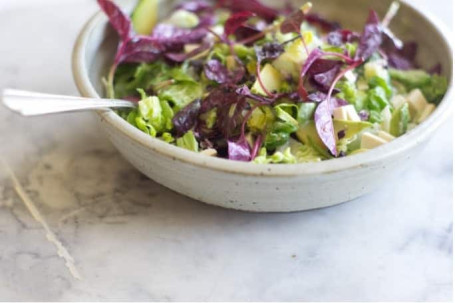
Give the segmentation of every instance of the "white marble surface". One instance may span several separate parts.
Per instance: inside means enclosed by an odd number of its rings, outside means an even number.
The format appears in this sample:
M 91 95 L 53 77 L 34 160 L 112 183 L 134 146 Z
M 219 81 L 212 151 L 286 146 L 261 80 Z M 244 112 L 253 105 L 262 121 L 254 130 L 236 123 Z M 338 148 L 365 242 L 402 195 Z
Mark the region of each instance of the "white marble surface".
M 13 188 L 13 184 L 5 169 L 0 166 L 0 300 L 237 300 L 366 300 L 451 300 L 452 292 L 452 122 L 446 122 L 420 156 L 416 165 L 401 175 L 391 176 L 390 183 L 377 192 L 337 207 L 292 214 L 249 214 L 207 206 L 172 192 L 145 178 L 124 161 L 96 127 L 93 115 L 85 113 L 24 119 L 12 114 L 0 106 L 0 155 L 12 169 L 27 193 L 73 258 L 82 279 L 77 281 L 71 274 L 53 244 L 46 240 L 43 227 L 30 214 Z M 70 53 L 76 34 L 84 22 L 96 9 L 95 1 L 25 1 L 2 0 L 0 7 L 0 88 L 11 87 L 66 94 L 77 94 L 70 72 Z M 429 2 L 418 0 L 419 5 L 425 5 L 448 24 L 452 16 L 442 0 Z

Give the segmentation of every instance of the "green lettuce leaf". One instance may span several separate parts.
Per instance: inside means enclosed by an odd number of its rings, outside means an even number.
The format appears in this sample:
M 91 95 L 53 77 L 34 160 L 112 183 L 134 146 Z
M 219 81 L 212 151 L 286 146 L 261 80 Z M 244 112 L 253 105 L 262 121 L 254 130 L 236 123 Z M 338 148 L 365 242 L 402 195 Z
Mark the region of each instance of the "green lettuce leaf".
M 190 103 L 195 100 L 202 97 L 203 93 L 203 87 L 199 83 L 195 83 L 191 81 L 181 81 L 181 82 L 171 85 L 159 90 L 158 93 L 159 98 L 165 100 L 170 101 L 174 106 L 173 108 L 175 112 L 177 112 Z
M 297 162 L 296 158 L 292 155 L 290 147 L 287 147 L 283 152 L 279 151 L 277 151 L 271 155 L 268 155 L 267 152 L 266 148 L 261 148 L 261 149 L 258 155 L 252 162 L 258 164 L 267 164 L 271 163 L 278 164 L 288 164 L 297 163 Z
M 359 111 L 365 109 L 367 105 L 368 101 L 368 96 L 363 92 L 357 89 L 355 83 L 352 83 L 348 81 L 340 81 L 336 86 L 340 91 L 341 92 L 337 94 L 337 97 L 345 100 L 354 106 L 358 112 Z
M 368 83 L 370 88 L 374 89 L 376 87 L 380 87 L 385 91 L 387 98 L 390 98 L 391 97 L 393 92 L 391 84 L 389 80 L 383 78 L 378 76 L 375 76 L 371 78 Z
M 198 143 L 194 135 L 193 131 L 189 131 L 186 133 L 181 137 L 176 139 L 176 145 L 182 148 L 184 148 L 191 151 L 198 152 L 199 148 Z
M 318 162 L 322 160 L 321 155 L 313 148 L 307 145 L 305 145 L 293 139 L 290 139 L 290 145 L 291 153 L 295 156 L 297 163 L 299 163 Z
M 317 104 L 316 103 L 304 102 L 306 103 L 301 103 L 298 105 L 297 118 L 298 124 L 302 125 L 309 121 L 313 119 L 315 109 Z

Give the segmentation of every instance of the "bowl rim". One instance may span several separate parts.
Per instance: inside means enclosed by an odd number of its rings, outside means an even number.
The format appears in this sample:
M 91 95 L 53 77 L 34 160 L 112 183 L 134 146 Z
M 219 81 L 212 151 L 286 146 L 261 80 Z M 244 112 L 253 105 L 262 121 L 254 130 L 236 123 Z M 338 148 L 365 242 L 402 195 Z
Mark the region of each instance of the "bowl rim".
M 247 162 L 243 162 L 208 156 L 183 149 L 147 135 L 128 123 L 112 110 L 97 110 L 96 112 L 102 122 L 122 133 L 140 146 L 155 151 L 170 159 L 203 168 L 249 176 L 262 176 L 289 177 L 301 175 L 329 174 L 345 170 L 371 166 L 398 155 L 413 148 L 429 138 L 450 115 L 452 111 L 452 104 L 451 99 L 453 92 L 453 70 L 451 65 L 448 89 L 443 99 L 429 118 L 407 133 L 388 143 L 364 153 L 313 163 L 283 164 L 258 164 Z M 107 24 L 107 19 L 101 11 L 87 21 L 79 34 L 73 49 L 72 60 L 72 68 L 74 80 L 81 95 L 94 98 L 100 98 L 90 80 L 85 56 L 91 34 L 96 28 Z M 430 13 L 424 12 L 407 2 L 402 2 L 402 5 L 407 7 L 429 22 L 444 41 L 443 47 L 447 49 L 453 62 L 453 50 L 450 37 L 450 32 L 444 24 L 437 18 Z

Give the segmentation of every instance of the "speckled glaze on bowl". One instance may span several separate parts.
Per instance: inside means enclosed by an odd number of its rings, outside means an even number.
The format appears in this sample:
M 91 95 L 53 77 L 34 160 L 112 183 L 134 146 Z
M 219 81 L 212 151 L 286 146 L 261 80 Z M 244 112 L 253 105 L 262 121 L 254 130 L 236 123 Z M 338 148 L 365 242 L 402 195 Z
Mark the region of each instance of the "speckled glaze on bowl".
M 450 114 L 452 85 L 436 111 L 423 124 L 396 140 L 366 153 L 317 163 L 284 165 L 260 165 L 233 161 L 205 156 L 176 147 L 149 136 L 130 125 L 111 110 L 97 112 L 100 123 L 111 141 L 126 159 L 140 171 L 157 182 L 177 192 L 203 202 L 223 207 L 256 212 L 284 212 L 305 210 L 329 206 L 351 200 L 369 192 L 383 184 L 391 174 L 396 174 L 410 164 L 424 144 Z M 87 97 L 99 97 L 103 92 L 101 78 L 106 75 L 113 58 L 117 44 L 117 37 L 107 24 L 107 18 L 101 13 L 97 13 L 84 27 L 75 45 L 73 56 L 73 71 L 75 80 L 81 94 Z M 443 73 L 452 81 L 452 53 L 449 41 L 450 36 L 435 17 L 429 16 L 404 2 L 399 13 L 392 23 L 392 30 L 404 40 L 413 40 L 419 43 L 418 59 L 423 67 L 430 67 L 439 61 L 443 67 Z M 344 27 L 361 30 L 370 7 L 377 10 L 380 15 L 384 15 L 389 5 L 389 1 L 359 0 L 320 0 L 314 3 L 314 10 L 333 20 L 339 21 Z M 297 6 L 304 1 L 294 1 Z

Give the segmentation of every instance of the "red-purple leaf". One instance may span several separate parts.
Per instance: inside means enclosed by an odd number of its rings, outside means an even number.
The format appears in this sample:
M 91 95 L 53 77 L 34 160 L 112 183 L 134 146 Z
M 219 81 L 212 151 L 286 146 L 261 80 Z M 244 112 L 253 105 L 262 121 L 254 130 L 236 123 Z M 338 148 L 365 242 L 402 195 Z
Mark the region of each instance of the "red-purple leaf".
M 319 15 L 314 13 L 310 13 L 305 15 L 305 21 L 314 26 L 318 26 L 319 27 L 326 32 L 330 32 L 339 29 L 340 27 L 339 23 L 335 22 L 331 22 L 327 20 Z
M 243 85 L 243 86 L 236 89 L 236 93 L 239 95 L 243 96 L 256 101 L 263 105 L 270 105 L 282 98 L 286 98 L 290 99 L 294 101 L 301 101 L 297 93 L 296 92 L 275 94 L 270 98 L 260 95 L 253 94 L 250 90 L 246 85 Z
M 327 94 L 322 92 L 316 92 L 309 94 L 307 100 L 312 101 L 310 102 L 320 103 L 326 100 L 327 100 Z M 330 112 L 332 113 L 334 109 L 349 104 L 348 102 L 344 100 L 339 98 L 332 97 L 331 96 L 329 105 L 330 107 Z
M 224 86 L 221 86 L 211 91 L 211 93 L 202 101 L 201 108 L 201 113 L 205 113 L 215 108 L 217 112 L 216 130 L 226 138 L 231 138 L 236 132 L 243 121 L 243 112 L 246 108 L 247 104 L 245 97 L 237 94 L 234 90 Z
M 207 29 L 203 28 L 204 27 L 193 29 L 179 28 L 175 26 L 168 24 L 158 24 L 154 29 L 152 33 L 151 37 L 166 48 L 166 50 L 180 50 L 184 44 L 193 43 L 197 43 L 201 42 L 203 38 L 207 35 Z
M 207 62 L 204 67 L 204 72 L 207 78 L 220 84 L 226 83 L 227 82 L 229 77 L 228 75 L 229 73 L 227 69 L 220 61 L 213 59 Z
M 349 30 L 343 29 L 339 29 L 341 30 L 337 30 L 330 32 L 327 36 L 327 40 L 328 44 L 335 46 L 341 46 L 346 43 L 351 42 L 358 40 L 361 36 L 357 33 Z
M 191 129 L 196 125 L 199 114 L 201 107 L 201 100 L 197 99 L 186 106 L 175 115 L 172 120 L 173 125 L 176 132 L 178 136 L 181 136 Z
M 336 141 L 333 122 L 331 114 L 330 106 L 328 100 L 323 100 L 318 106 L 314 114 L 314 118 L 317 132 L 324 145 L 328 148 L 332 155 L 336 156 L 337 154 Z
M 244 67 L 238 63 L 234 70 L 230 71 L 218 60 L 212 59 L 207 62 L 204 66 L 204 72 L 207 78 L 220 84 L 235 84 L 240 81 L 243 77 L 245 73 Z
M 294 12 L 283 21 L 280 27 L 280 31 L 284 34 L 294 32 L 298 32 L 300 31 L 300 27 L 302 22 L 305 21 L 305 16 L 304 12 L 300 9 Z
M 236 142 L 230 141 L 228 139 L 228 158 L 231 160 L 242 161 L 247 162 L 251 160 L 251 154 L 250 147 L 248 143 L 245 139 L 242 140 L 242 139 Z
M 265 19 L 270 22 L 274 20 L 279 14 L 279 11 L 264 5 L 260 1 L 256 0 L 219 0 L 217 4 L 221 7 L 229 9 L 234 12 L 248 11 L 253 13 Z
M 382 42 L 382 29 L 380 23 L 379 18 L 376 12 L 371 9 L 368 18 L 362 34 L 360 38 L 358 47 L 356 52 L 355 59 L 360 59 L 365 61 L 378 50 Z
M 309 55 L 301 69 L 298 87 L 298 92 L 300 96 L 305 101 L 308 95 L 308 94 L 304 86 L 304 78 L 306 74 L 315 61 L 325 54 L 324 53 L 321 49 L 317 48 L 316 47 Z
M 120 8 L 110 0 L 98 0 L 98 4 L 105 13 L 109 19 L 111 25 L 117 32 L 123 42 L 128 39 L 133 35 L 133 31 L 130 18 L 122 12 Z
M 168 52 L 170 53 L 165 53 L 165 57 L 171 60 L 172 61 L 180 63 L 201 53 L 211 48 L 212 47 L 212 43 L 205 43 L 188 53 L 176 53 Z
M 251 99 L 259 102 L 263 104 L 272 104 L 275 100 L 276 102 L 276 98 L 275 96 L 272 98 L 268 98 L 261 95 L 257 95 L 252 93 L 249 88 L 245 85 L 243 85 L 243 86 L 237 89 L 236 88 L 236 93 L 240 95 Z
M 260 20 L 253 25 L 247 24 L 241 26 L 235 31 L 235 35 L 236 39 L 240 44 L 244 44 L 248 46 L 252 45 L 254 42 L 258 40 L 263 38 L 265 34 L 264 30 L 266 29 L 267 25 L 266 21 Z
M 341 62 L 338 63 L 340 64 L 334 66 L 330 69 L 326 71 L 316 74 L 313 75 L 310 79 L 310 83 L 314 86 L 319 90 L 324 92 L 328 92 L 332 83 L 339 72 L 341 68 Z
M 161 54 L 163 50 L 160 44 L 155 40 L 150 37 L 146 36 L 136 36 L 128 40 L 121 42 L 121 43 L 116 56 L 115 63 L 119 64 L 123 62 L 137 63 L 146 62 L 151 62 L 156 60 Z
M 388 63 L 390 67 L 403 70 L 407 70 L 416 68 L 415 60 L 417 52 L 417 43 L 413 42 L 408 42 L 404 44 L 402 48 L 397 48 L 395 44 L 388 38 L 386 36 L 382 45 L 382 50 L 387 56 Z
M 234 14 L 229 17 L 225 23 L 224 28 L 224 32 L 226 36 L 228 36 L 235 33 L 237 29 L 244 25 L 249 19 L 255 15 L 255 14 L 249 11 L 242 11 Z
M 253 146 L 251 154 L 251 160 L 255 159 L 257 155 L 259 152 L 260 147 L 262 146 L 263 141 L 263 137 L 264 136 L 260 135 L 256 138 L 256 140 Z
M 311 76 L 327 72 L 333 69 L 333 68 L 340 67 L 343 63 L 342 61 L 329 59 L 324 59 L 320 58 L 315 60 L 306 73 L 306 75 Z

